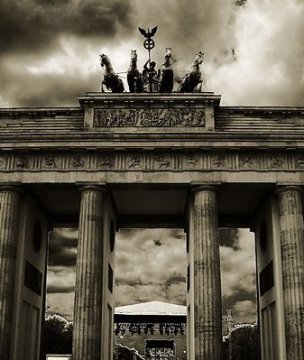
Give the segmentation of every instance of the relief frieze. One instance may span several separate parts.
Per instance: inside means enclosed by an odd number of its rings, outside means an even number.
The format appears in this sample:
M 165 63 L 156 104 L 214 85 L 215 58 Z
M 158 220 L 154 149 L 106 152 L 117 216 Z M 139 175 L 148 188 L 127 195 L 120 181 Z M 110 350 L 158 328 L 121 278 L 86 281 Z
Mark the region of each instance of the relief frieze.
M 168 156 L 161 154 L 161 155 L 159 154 L 155 156 L 155 160 L 156 162 L 157 168 L 161 169 L 162 168 L 169 168 L 171 164 L 169 157 L 166 157 Z
M 94 113 L 94 128 L 113 127 L 205 127 L 205 112 L 204 108 L 196 109 L 185 108 L 177 109 L 105 109 L 95 108 Z
M 143 165 L 142 162 L 142 158 L 138 155 L 132 155 L 128 158 L 127 163 L 127 169 L 141 169 Z
M 284 163 L 282 159 L 277 156 L 271 156 L 271 167 L 274 168 L 280 168 L 282 167 Z
M 188 169 L 194 169 L 198 168 L 199 164 L 199 158 L 197 154 L 193 153 L 189 154 L 185 154 L 184 163 L 184 167 Z
M 53 168 L 53 169 L 57 167 L 56 165 L 54 156 L 48 156 L 44 158 L 45 162 L 45 168 Z
M 296 168 L 300 169 L 304 169 L 304 155 L 303 157 L 299 157 L 296 162 Z
M 100 163 L 100 167 L 103 169 L 112 169 L 114 166 L 114 157 L 110 155 L 106 155 L 102 157 Z
M 77 169 L 78 168 L 82 168 L 86 165 L 85 164 L 84 160 L 80 157 L 76 157 L 73 161 L 73 167 Z
M 0 155 L 0 172 L 28 172 L 36 172 L 93 171 L 109 172 L 134 171 L 221 171 L 274 171 L 304 171 L 304 155 L 298 154 L 280 154 L 262 153 L 256 154 L 244 153 L 215 153 L 203 151 L 195 151 L 191 152 L 183 151 L 165 151 L 161 152 L 148 150 L 136 151 L 127 151 L 87 152 L 71 153 L 45 154 L 30 152 L 32 153 L 22 155 L 10 153 Z
M 256 165 L 256 159 L 252 156 L 250 155 L 240 156 L 240 166 L 243 168 L 248 168 L 250 169 L 255 167 Z
M 5 167 L 5 163 L 6 161 L 4 157 L 0 157 L 0 169 L 6 168 Z
M 217 168 L 225 168 L 226 166 L 226 160 L 224 155 L 219 155 L 218 157 L 217 155 L 213 161 L 214 166 Z
M 21 169 L 27 169 L 29 164 L 29 161 L 27 157 L 25 156 L 19 156 L 18 158 L 17 156 L 16 162 L 15 164 L 16 168 Z

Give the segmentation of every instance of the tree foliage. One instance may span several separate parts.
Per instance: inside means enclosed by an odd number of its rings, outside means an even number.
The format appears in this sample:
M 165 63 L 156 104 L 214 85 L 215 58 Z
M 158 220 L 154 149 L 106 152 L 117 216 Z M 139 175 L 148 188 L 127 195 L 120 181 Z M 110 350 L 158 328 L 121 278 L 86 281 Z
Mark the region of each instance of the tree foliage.
M 46 354 L 72 354 L 72 337 L 73 327 L 72 323 L 60 315 L 56 314 L 48 314 L 45 319 L 42 334 L 42 354 L 41 358 L 44 359 Z
M 260 354 L 260 350 L 259 331 L 257 326 L 254 327 L 244 327 L 234 330 L 231 335 L 231 344 L 232 360 L 261 360 Z

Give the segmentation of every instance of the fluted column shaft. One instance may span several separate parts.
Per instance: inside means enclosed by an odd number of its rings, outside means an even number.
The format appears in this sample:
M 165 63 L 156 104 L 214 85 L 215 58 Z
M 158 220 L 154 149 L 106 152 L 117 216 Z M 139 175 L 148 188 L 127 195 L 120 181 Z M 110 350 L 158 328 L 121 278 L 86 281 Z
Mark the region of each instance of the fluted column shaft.
M 73 360 L 100 360 L 101 344 L 102 302 L 102 279 L 103 257 L 103 199 L 104 195 L 102 187 L 83 187 L 81 194 L 81 199 L 79 225 L 79 234 L 77 252 L 77 258 L 76 281 L 74 311 L 73 348 Z
M 16 266 L 17 244 L 18 215 L 20 202 L 20 193 L 17 188 L 11 187 L 0 187 L 0 360 L 8 360 L 10 356 L 10 348 L 12 325 L 14 297 L 15 273 Z
M 302 360 L 304 352 L 304 230 L 303 215 L 301 199 L 301 188 L 294 186 L 283 186 L 278 190 L 279 204 L 280 228 L 281 254 L 283 287 L 284 307 L 285 320 L 286 342 L 286 351 L 288 355 L 288 360 Z
M 194 188 L 194 207 L 193 212 L 194 230 L 194 302 L 195 360 L 221 360 L 222 329 L 222 315 L 221 292 L 220 267 L 218 231 L 217 208 L 217 199 L 216 188 L 204 186 Z

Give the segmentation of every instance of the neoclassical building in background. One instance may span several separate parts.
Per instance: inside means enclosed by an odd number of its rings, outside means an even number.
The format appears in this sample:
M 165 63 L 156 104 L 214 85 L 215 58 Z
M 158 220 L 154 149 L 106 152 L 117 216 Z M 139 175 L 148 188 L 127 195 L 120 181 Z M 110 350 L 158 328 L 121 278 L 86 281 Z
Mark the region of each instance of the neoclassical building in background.
M 188 360 L 220 360 L 222 334 L 221 293 L 218 227 L 247 227 L 256 233 L 258 297 L 263 360 L 302 360 L 304 352 L 304 245 L 303 232 L 304 136 L 304 108 L 290 107 L 260 107 L 220 106 L 220 97 L 212 93 L 171 94 L 89 93 L 79 99 L 79 107 L 27 108 L 0 109 L 0 359 L 5 360 L 35 360 L 39 358 L 42 317 L 44 313 L 47 244 L 49 231 L 55 227 L 79 227 L 74 315 L 73 360 L 112 360 L 114 302 L 113 285 L 115 274 L 115 232 L 123 227 L 171 227 L 184 229 L 187 239 L 188 276 L 187 303 Z

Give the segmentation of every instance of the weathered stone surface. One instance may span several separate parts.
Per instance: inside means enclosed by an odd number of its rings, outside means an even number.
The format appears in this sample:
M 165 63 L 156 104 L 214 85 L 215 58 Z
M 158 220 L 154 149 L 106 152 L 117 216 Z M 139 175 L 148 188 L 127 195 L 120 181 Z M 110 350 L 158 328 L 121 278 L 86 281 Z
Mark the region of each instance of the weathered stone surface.
M 73 341 L 73 360 L 100 360 L 101 345 L 102 307 L 102 280 L 103 258 L 103 228 L 102 224 L 103 206 L 103 187 L 88 187 L 82 187 L 79 226 L 79 234 L 77 252 L 76 286 L 75 291 L 74 318 Z
M 217 197 L 215 188 L 202 186 L 193 188 L 194 194 L 194 261 L 194 322 L 195 344 L 195 360 L 221 360 L 222 327 L 221 283 L 220 276 L 220 265 L 217 214 Z
M 304 352 L 304 262 L 303 258 L 304 250 L 304 232 L 303 213 L 301 199 L 302 189 L 299 187 L 283 186 L 278 189 L 279 204 L 281 252 L 282 270 L 283 287 L 285 322 L 286 350 L 288 356 L 288 360 L 302 360 Z
M 288 154 L 285 152 L 260 151 L 259 153 L 252 151 L 252 153 L 239 151 L 230 154 L 226 152 L 218 152 L 210 153 L 197 150 L 188 151 L 184 149 L 174 150 L 166 150 L 156 149 L 138 151 L 130 150 L 122 151 L 105 149 L 102 151 L 93 150 L 79 151 L 72 153 L 60 153 L 52 152 L 44 153 L 33 151 L 27 153 L 13 155 L 9 153 L 0 155 L 0 171 L 25 173 L 40 172 L 70 172 L 71 170 L 79 172 L 96 171 L 114 172 L 121 171 L 168 171 L 172 172 L 185 171 L 191 173 L 195 171 L 206 171 L 223 172 L 240 171 L 244 172 L 253 171 L 262 172 L 260 171 L 285 172 L 304 171 L 304 155 L 298 154 Z
M 11 183 L 30 184 L 32 191 L 42 198 L 50 209 L 58 209 L 58 215 L 67 214 L 67 218 L 75 216 L 73 207 L 78 201 L 78 195 L 74 197 L 75 183 L 109 183 L 118 194 L 120 186 L 144 184 L 150 188 L 161 186 L 182 188 L 176 194 L 176 198 L 194 183 L 224 183 L 223 189 L 219 196 L 223 199 L 225 222 L 229 224 L 242 212 L 251 217 L 256 209 L 255 194 L 258 203 L 271 185 L 279 183 L 303 184 L 304 158 L 304 108 L 276 107 L 220 107 L 220 97 L 212 93 L 182 94 L 137 94 L 89 93 L 79 99 L 80 108 L 38 108 L 0 109 L 0 171 L 2 184 Z M 102 238 L 101 224 L 103 196 L 99 190 L 91 188 L 82 192 L 78 270 L 76 287 L 74 359 L 100 360 L 101 332 L 101 286 L 98 282 L 101 275 L 102 257 L 97 256 Z M 195 307 L 196 358 L 205 360 L 218 359 L 220 346 L 220 322 L 215 313 L 221 314 L 218 249 L 216 233 L 217 223 L 216 196 L 213 189 L 204 187 L 195 194 L 195 230 L 196 242 L 194 268 L 196 298 Z M 282 251 L 282 263 L 286 267 L 283 278 L 286 301 L 285 312 L 289 322 L 287 331 L 288 349 L 302 341 L 302 298 L 295 289 L 302 289 L 303 274 L 297 254 L 303 250 L 299 240 L 303 231 L 302 226 L 297 220 L 281 229 Z M 15 246 L 2 245 L 1 258 L 14 257 Z M 230 201 L 240 194 L 245 194 L 239 187 L 248 186 L 248 192 L 255 193 L 246 200 Z M 66 190 L 70 195 L 70 207 L 60 206 L 60 194 Z M 184 206 L 174 205 L 171 215 L 183 216 Z M 162 208 L 161 195 L 153 203 L 160 203 L 153 211 L 163 217 Z M 297 347 L 295 360 L 299 359 L 301 344 Z M 287 214 L 282 215 L 282 224 L 287 223 Z M 231 208 L 227 209 L 225 202 L 231 201 Z M 6 215 L 2 215 L 2 223 L 7 223 Z M 55 201 L 50 205 L 46 203 L 52 200 L 55 191 Z M 135 198 L 141 201 L 144 197 L 137 194 Z M 288 270 L 295 264 L 295 273 Z M 191 317 L 193 313 L 193 302 L 191 302 Z M 262 186 L 254 190 L 254 185 Z M 249 224 L 246 218 L 243 223 Z
M 111 127 L 187 127 L 205 127 L 205 108 L 197 109 L 130 109 L 112 109 L 114 110 L 96 108 L 94 114 L 94 128 Z
M 10 349 L 11 335 L 13 316 L 14 291 L 16 264 L 17 242 L 18 219 L 18 215 L 20 199 L 20 194 L 17 188 L 11 187 L 0 187 L 0 360 L 8 360 L 10 357 Z

